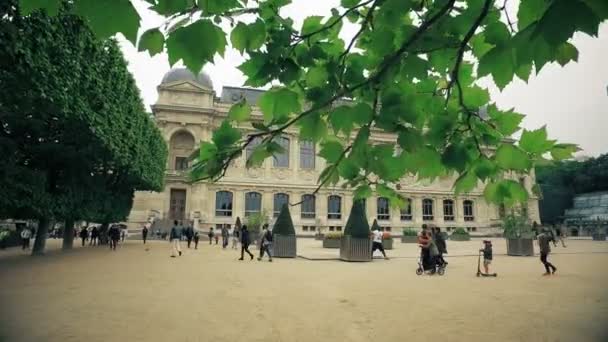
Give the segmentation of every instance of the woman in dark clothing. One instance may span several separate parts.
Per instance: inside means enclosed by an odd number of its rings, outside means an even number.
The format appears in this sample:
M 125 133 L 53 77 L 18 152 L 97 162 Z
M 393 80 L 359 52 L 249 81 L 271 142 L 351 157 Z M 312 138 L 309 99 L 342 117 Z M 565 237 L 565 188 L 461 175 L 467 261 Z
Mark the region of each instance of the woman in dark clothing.
M 99 231 L 96 226 L 94 226 L 91 231 L 91 236 L 90 245 L 97 245 L 98 240 L 99 236 Z
M 440 228 L 435 226 L 434 231 L 434 237 L 437 248 L 439 253 L 437 257 L 437 261 L 441 267 L 446 266 L 448 263 L 444 260 L 443 255 L 445 252 L 447 255 L 447 249 L 446 242 L 444 238 Z
M 250 244 L 250 239 L 249 232 L 246 225 L 242 225 L 241 236 L 241 257 L 237 260 L 243 260 L 244 258 L 244 252 L 247 252 L 249 255 L 251 260 L 253 260 L 254 256 L 253 255 L 249 250 L 248 248 Z
M 88 231 L 86 227 L 82 227 L 84 228 L 81 228 L 80 235 L 79 233 L 82 242 L 82 246 L 85 246 L 85 243 L 88 236 Z
M 108 233 L 110 240 L 110 247 L 112 250 L 116 250 L 117 244 L 120 239 L 120 237 L 121 233 L 119 228 L 115 225 L 109 229 Z
M 195 249 L 198 249 L 198 245 L 199 241 L 200 238 L 199 233 L 200 232 L 196 231 L 194 233 L 193 240 L 194 238 Z

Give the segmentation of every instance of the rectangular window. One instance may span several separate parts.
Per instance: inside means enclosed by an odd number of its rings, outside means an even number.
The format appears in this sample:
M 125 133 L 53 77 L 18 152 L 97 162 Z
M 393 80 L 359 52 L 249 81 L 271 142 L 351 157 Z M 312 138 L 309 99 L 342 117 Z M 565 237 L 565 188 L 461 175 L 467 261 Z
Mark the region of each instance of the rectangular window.
M 473 202 L 469 200 L 465 200 L 463 203 L 463 207 L 464 221 L 475 221 L 474 214 Z
M 186 157 L 176 157 L 175 160 L 175 170 L 180 171 L 187 170 L 188 168 L 188 158 Z
M 257 137 L 252 140 L 252 141 L 246 148 L 246 161 L 249 160 L 253 152 L 257 146 L 261 143 L 262 139 L 261 137 Z
M 249 192 L 245 194 L 245 216 L 249 216 L 261 212 L 261 202 L 262 196 L 260 193 L 254 192 Z
M 389 220 L 390 218 L 390 208 L 389 201 L 387 198 L 383 197 L 379 197 L 377 200 L 377 219 L 380 220 Z
M 312 232 L 316 231 L 316 227 L 314 226 L 309 226 L 310 231 Z
M 303 231 L 307 232 L 308 230 L 308 226 L 303 226 L 302 229 Z
M 431 221 L 434 219 L 433 210 L 433 200 L 429 199 L 424 199 L 423 202 L 423 220 L 427 221 Z
M 341 196 L 332 195 L 328 197 L 328 219 L 334 219 L 338 220 L 341 219 Z
M 314 195 L 303 195 L 302 197 L 301 210 L 301 218 L 306 219 L 311 219 L 315 218 L 316 214 L 315 209 L 315 199 Z
M 412 206 L 411 199 L 407 198 L 406 197 L 404 208 L 401 209 L 400 216 L 401 221 L 411 221 L 412 219 Z
M 336 226 L 336 231 L 342 231 L 342 227 L 340 226 Z
M 300 142 L 300 169 L 315 169 L 315 143 L 311 141 L 305 140 Z
M 443 202 L 444 216 L 444 221 L 454 221 L 455 218 L 454 213 L 454 202 L 451 200 L 444 200 Z
M 335 230 L 334 226 L 329 226 L 329 231 L 334 231 Z
M 285 137 L 279 137 L 274 141 L 282 147 L 283 152 L 273 154 L 273 163 L 274 167 L 285 167 L 285 168 L 289 167 L 289 156 L 290 140 Z

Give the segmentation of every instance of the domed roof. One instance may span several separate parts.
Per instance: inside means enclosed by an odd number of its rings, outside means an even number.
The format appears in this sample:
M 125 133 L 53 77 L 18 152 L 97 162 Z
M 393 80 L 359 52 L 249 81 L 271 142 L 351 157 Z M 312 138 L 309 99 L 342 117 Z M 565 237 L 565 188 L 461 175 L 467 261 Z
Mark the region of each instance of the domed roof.
M 202 71 L 197 75 L 195 76 L 191 71 L 186 68 L 173 68 L 165 74 L 162 80 L 161 84 L 164 84 L 179 81 L 192 81 L 206 88 L 213 89 L 213 84 L 211 78 L 207 74 Z

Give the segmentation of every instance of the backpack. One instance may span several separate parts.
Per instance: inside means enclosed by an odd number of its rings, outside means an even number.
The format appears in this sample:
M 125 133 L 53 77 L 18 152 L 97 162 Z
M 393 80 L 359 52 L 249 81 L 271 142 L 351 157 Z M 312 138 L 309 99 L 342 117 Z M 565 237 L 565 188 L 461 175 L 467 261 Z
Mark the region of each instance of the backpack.
M 266 237 L 265 237 L 267 241 L 272 242 L 273 240 L 273 235 L 271 231 L 269 230 L 267 230 L 266 235 Z

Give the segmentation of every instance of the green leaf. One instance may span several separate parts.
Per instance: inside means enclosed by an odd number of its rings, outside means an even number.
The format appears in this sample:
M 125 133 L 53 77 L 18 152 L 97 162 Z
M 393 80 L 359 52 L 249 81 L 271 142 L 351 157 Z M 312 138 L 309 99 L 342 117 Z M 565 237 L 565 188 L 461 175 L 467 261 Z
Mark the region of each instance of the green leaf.
M 358 166 L 353 160 L 349 158 L 344 158 L 338 165 L 338 170 L 341 177 L 348 180 L 351 180 L 359 176 L 359 170 L 360 170 Z
M 517 14 L 518 22 L 517 22 L 519 30 L 522 30 L 532 23 L 536 21 L 542 17 L 544 13 L 547 8 L 548 2 L 544 0 L 526 0 L 520 2 L 519 9 Z
M 532 164 L 531 163 L 526 152 L 517 147 L 510 144 L 502 144 L 498 149 L 495 155 L 495 159 L 497 163 L 502 169 L 509 170 L 529 170 Z
M 210 20 L 202 19 L 190 25 L 176 29 L 168 38 L 166 43 L 169 56 L 169 61 L 172 66 L 181 59 L 186 66 L 195 74 L 198 74 L 205 63 L 212 61 L 216 53 L 223 55 L 226 44 L 226 39 L 225 34 L 222 29 L 214 24 Z
M 199 157 L 198 157 L 200 161 L 206 161 L 214 159 L 216 155 L 218 150 L 216 145 L 212 143 L 208 142 L 201 142 L 199 153 Z
M 231 146 L 237 142 L 241 137 L 240 131 L 230 125 L 230 123 L 226 120 L 222 122 L 220 127 L 214 131 L 212 139 L 219 151 L 221 151 Z
M 414 173 L 418 173 L 419 178 L 426 178 L 433 179 L 442 175 L 445 171 L 441 160 L 441 155 L 436 151 L 427 147 L 423 147 L 411 153 L 402 153 L 401 158 L 407 170 Z
M 238 0 L 198 0 L 198 6 L 203 12 L 207 16 L 215 14 L 220 14 L 229 10 L 242 7 Z M 174 1 L 170 0 L 168 1 Z
M 468 88 L 463 89 L 464 104 L 468 107 L 474 110 L 486 105 L 490 102 L 490 96 L 488 90 L 482 88 L 478 86 L 473 86 Z
M 165 38 L 158 28 L 152 28 L 154 29 L 147 30 L 140 38 L 138 46 L 138 51 L 142 51 L 147 50 L 151 57 L 163 51 Z
M 576 47 L 571 44 L 566 42 L 559 47 L 557 51 L 556 59 L 558 63 L 562 66 L 564 66 L 571 61 L 578 61 L 578 51 Z
M 486 42 L 494 45 L 498 45 L 503 43 L 509 40 L 511 36 L 507 27 L 505 24 L 499 21 L 495 21 L 497 22 L 493 22 L 487 26 L 484 32 Z
M 550 152 L 554 160 L 563 160 L 567 159 L 572 158 L 573 154 L 579 150 L 578 146 L 574 144 L 557 144 L 555 145 L 554 145 Z
M 553 1 L 544 14 L 539 20 L 535 33 L 543 36 L 550 45 L 557 46 L 562 44 L 572 37 L 575 31 L 582 31 L 593 36 L 597 36 L 599 25 L 601 21 L 589 7 L 584 2 L 576 0 L 569 0 L 567 1 Z
M 461 174 L 455 182 L 454 187 L 455 196 L 463 193 L 467 193 L 473 190 L 477 186 L 478 180 L 477 176 L 472 171 L 468 171 Z
M 339 181 L 339 174 L 336 167 L 333 165 L 329 165 L 322 171 L 318 179 L 319 184 L 320 183 L 329 184 L 337 184 Z
M 164 16 L 169 16 L 176 13 L 184 11 L 194 6 L 194 0 L 158 0 L 157 4 L 150 8 L 160 14 Z
M 320 113 L 316 112 L 313 112 L 301 118 L 298 122 L 300 126 L 300 138 L 306 140 L 311 140 L 315 142 L 319 141 L 326 136 L 327 132 L 327 126 Z
M 263 164 L 264 160 L 272 156 L 274 154 L 268 150 L 268 144 L 260 144 L 254 148 L 252 152 L 246 162 L 246 167 L 249 168 L 255 167 L 259 167 Z
M 232 105 L 229 111 L 228 115 L 229 119 L 239 122 L 243 122 L 248 120 L 250 117 L 251 111 L 251 107 L 247 104 L 245 100 L 244 99 Z
M 303 25 L 301 30 L 301 34 L 304 35 L 310 34 L 317 31 L 323 27 L 323 26 L 320 21 L 324 18 L 321 16 L 309 16 L 304 20 Z
M 361 185 L 355 189 L 354 194 L 354 198 L 355 200 L 368 198 L 372 195 L 372 191 L 371 187 L 367 184 L 363 184 Z
M 251 51 L 259 49 L 263 44 L 266 39 L 265 23 L 258 19 L 254 24 L 247 25 L 240 21 L 231 33 L 231 42 L 233 46 L 242 53 L 246 50 Z
M 318 155 L 320 156 L 330 163 L 336 163 L 339 159 L 343 152 L 343 146 L 337 141 L 333 140 L 329 140 L 321 144 L 321 150 Z
M 102 39 L 110 37 L 119 32 L 123 34 L 133 45 L 136 45 L 138 28 L 140 23 L 140 19 L 139 15 L 129 0 L 107 0 L 103 1 L 95 0 L 79 0 L 74 3 L 76 13 L 87 21 L 94 33 Z
M 485 55 L 488 51 L 492 49 L 493 47 L 491 44 L 487 43 L 485 39 L 485 34 L 484 36 L 483 32 L 475 35 L 470 41 L 473 53 L 477 58 L 480 58 Z
M 267 122 L 274 120 L 279 120 L 287 117 L 292 113 L 299 112 L 301 109 L 301 105 L 299 99 L 298 94 L 286 88 L 274 88 L 265 92 L 258 100 L 258 105 L 263 113 L 264 117 Z
M 608 19 L 608 2 L 604 0 L 581 0 L 589 6 L 600 19 L 604 20 Z
M 328 78 L 328 74 L 325 66 L 314 66 L 309 69 L 306 75 L 306 81 L 308 86 L 313 88 L 316 87 L 321 87 L 325 85 Z
M 44 9 L 49 16 L 54 16 L 58 14 L 59 8 L 62 2 L 61 0 L 19 0 L 19 6 L 21 13 L 21 15 L 26 16 L 30 15 L 34 11 L 38 9 Z
M 492 75 L 495 83 L 501 90 L 508 84 L 510 83 L 515 72 L 515 56 L 513 50 L 508 46 L 504 46 L 500 45 L 493 48 L 480 58 L 478 69 L 478 73 L 480 77 L 490 74 Z
M 521 114 L 517 113 L 512 110 L 505 112 L 498 111 L 495 106 L 490 106 L 488 110 L 489 115 L 493 120 L 497 130 L 501 133 L 507 138 L 520 129 L 520 125 L 522 121 L 525 116 Z
M 341 6 L 345 8 L 349 8 L 353 7 L 358 4 L 361 0 L 341 0 Z
M 472 168 L 477 176 L 482 182 L 489 178 L 494 176 L 498 170 L 497 165 L 488 159 L 486 158 L 478 158 L 475 162 L 473 168 Z
M 488 202 L 499 204 L 504 203 L 510 205 L 518 203 L 524 203 L 528 198 L 528 193 L 521 184 L 512 180 L 503 180 L 493 183 L 489 183 L 486 187 L 484 194 L 485 197 Z
M 459 172 L 463 172 L 467 165 L 469 161 L 469 156 L 467 150 L 461 145 L 452 144 L 447 147 L 442 156 L 442 162 L 446 167 L 454 169 Z
M 339 106 L 330 113 L 329 118 L 330 122 L 336 133 L 343 131 L 346 136 L 349 136 L 355 124 L 362 125 L 368 123 L 371 119 L 373 114 L 370 106 L 364 103 L 359 103 L 354 106 Z
M 554 145 L 554 141 L 547 140 L 546 125 L 536 130 L 530 131 L 524 129 L 524 130 L 520 138 L 519 145 L 520 148 L 529 153 L 536 154 L 541 154 L 546 152 L 550 150 Z

